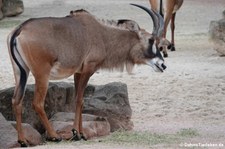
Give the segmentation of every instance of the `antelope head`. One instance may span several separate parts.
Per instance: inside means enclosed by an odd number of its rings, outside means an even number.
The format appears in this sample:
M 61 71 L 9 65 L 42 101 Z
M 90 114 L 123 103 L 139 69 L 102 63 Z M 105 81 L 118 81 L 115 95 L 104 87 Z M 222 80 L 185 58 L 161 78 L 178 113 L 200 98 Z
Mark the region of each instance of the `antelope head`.
M 138 30 L 138 34 L 140 39 L 143 43 L 144 46 L 145 44 L 145 52 L 144 50 L 145 61 L 144 63 L 152 67 L 153 67 L 154 70 L 158 72 L 162 72 L 166 69 L 166 65 L 164 64 L 164 60 L 160 52 L 160 50 L 158 47 L 158 43 L 162 37 L 163 32 L 164 24 L 163 18 L 159 14 L 154 11 L 147 8 L 146 7 L 135 4 L 130 4 L 132 5 L 140 8 L 144 10 L 149 14 L 153 21 L 153 30 L 151 34 L 144 30 L 139 28 L 138 25 L 134 25 L 134 23 L 129 23 L 132 24 L 133 30 Z M 130 26 L 129 24 L 126 25 Z

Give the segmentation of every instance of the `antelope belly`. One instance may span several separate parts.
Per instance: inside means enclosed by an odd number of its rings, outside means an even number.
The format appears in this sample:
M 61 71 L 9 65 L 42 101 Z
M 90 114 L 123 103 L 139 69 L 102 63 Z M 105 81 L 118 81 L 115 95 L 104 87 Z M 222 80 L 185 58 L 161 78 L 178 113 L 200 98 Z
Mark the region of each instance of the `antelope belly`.
M 61 63 L 56 63 L 52 68 L 50 72 L 50 78 L 51 80 L 55 80 L 67 78 L 72 75 L 74 74 L 74 69 L 70 68 L 64 68 L 59 64 Z

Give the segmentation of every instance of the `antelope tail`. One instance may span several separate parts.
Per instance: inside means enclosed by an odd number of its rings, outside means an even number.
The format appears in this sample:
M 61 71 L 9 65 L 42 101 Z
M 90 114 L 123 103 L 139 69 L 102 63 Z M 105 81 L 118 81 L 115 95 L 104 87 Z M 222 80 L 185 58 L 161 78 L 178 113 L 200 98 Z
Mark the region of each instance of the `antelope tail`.
M 25 89 L 27 81 L 28 75 L 28 68 L 25 63 L 21 56 L 21 54 L 19 52 L 16 37 L 20 34 L 21 30 L 21 26 L 19 26 L 19 27 L 15 29 L 13 33 L 12 32 L 11 37 L 8 37 L 8 45 L 9 51 L 11 55 L 11 60 L 13 65 L 15 78 L 17 82 L 16 85 L 16 87 L 14 93 L 14 99 L 21 99 L 24 94 Z

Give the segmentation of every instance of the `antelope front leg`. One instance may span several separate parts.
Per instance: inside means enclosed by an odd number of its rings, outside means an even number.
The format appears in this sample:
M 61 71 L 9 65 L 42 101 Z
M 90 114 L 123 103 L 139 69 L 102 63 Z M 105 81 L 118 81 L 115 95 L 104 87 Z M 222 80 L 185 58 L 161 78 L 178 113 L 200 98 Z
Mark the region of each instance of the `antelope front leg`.
M 50 137 L 45 140 L 49 141 L 58 142 L 62 140 L 56 133 L 52 127 L 50 123 L 44 110 L 44 103 L 47 92 L 48 84 L 48 77 L 37 77 L 35 81 L 35 89 L 33 105 L 34 108 L 41 120 Z
M 92 74 L 93 73 L 87 73 L 83 74 L 76 74 L 74 75 L 75 87 L 75 99 L 76 103 L 75 118 L 73 126 L 75 128 L 71 131 L 73 132 L 73 136 L 72 140 L 76 140 L 75 141 L 83 139 L 86 140 L 86 139 L 83 134 L 82 119 L 83 100 L 84 91 L 86 86 L 89 79 Z

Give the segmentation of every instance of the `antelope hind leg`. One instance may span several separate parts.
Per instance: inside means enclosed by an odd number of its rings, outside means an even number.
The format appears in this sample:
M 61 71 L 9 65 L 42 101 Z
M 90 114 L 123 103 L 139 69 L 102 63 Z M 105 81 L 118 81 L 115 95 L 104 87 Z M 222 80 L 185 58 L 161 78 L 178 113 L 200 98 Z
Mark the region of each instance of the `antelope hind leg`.
M 25 137 L 22 127 L 22 102 L 23 100 L 26 87 L 27 80 L 29 73 L 29 69 L 22 63 L 20 68 L 16 66 L 16 64 L 12 60 L 14 73 L 16 84 L 14 91 L 14 94 L 12 100 L 12 105 L 16 118 L 16 127 L 18 134 L 18 142 L 21 146 L 22 147 L 27 147 L 28 145 L 28 143 Z
M 33 106 L 35 110 L 42 122 L 42 123 L 47 131 L 49 136 L 49 137 L 46 138 L 46 141 L 59 142 L 62 140 L 61 137 L 60 138 L 52 127 L 50 123 L 44 110 L 44 103 L 47 92 L 48 86 L 48 76 L 46 77 L 35 77 L 35 91 L 34 95 Z

